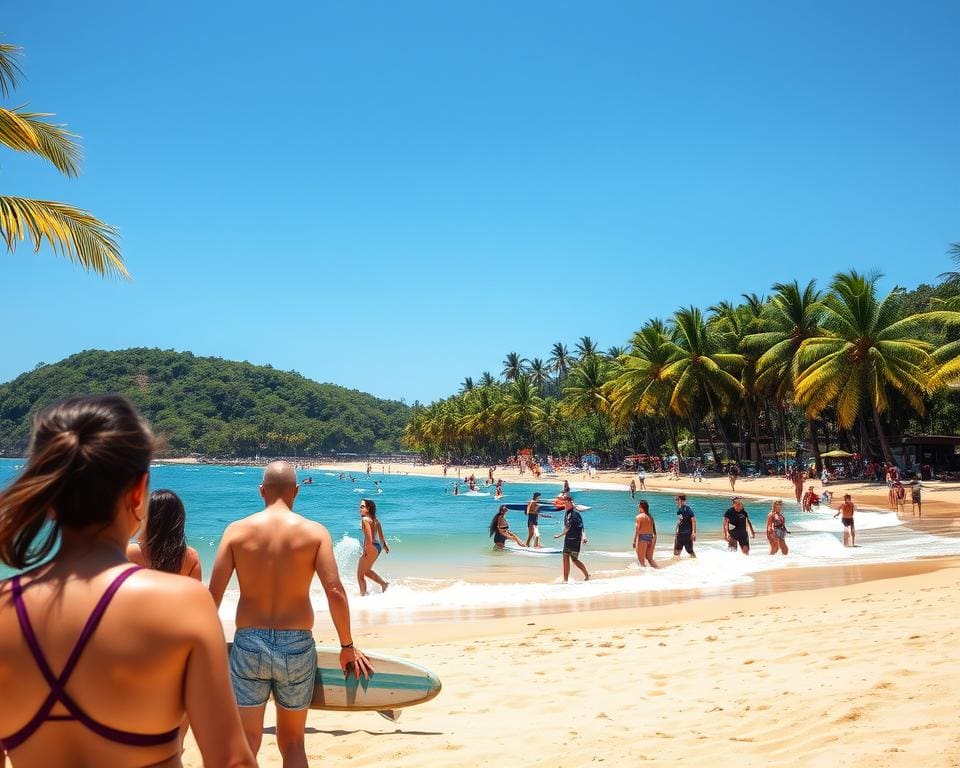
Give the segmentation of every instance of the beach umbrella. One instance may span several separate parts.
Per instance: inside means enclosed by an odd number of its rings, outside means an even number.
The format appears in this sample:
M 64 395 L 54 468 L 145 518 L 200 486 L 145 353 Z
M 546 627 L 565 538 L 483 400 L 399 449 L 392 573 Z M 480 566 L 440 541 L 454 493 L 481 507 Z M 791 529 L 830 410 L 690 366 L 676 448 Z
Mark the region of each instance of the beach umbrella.
M 821 458 L 851 458 L 855 455 L 840 449 L 830 451 L 826 452 L 820 454 Z

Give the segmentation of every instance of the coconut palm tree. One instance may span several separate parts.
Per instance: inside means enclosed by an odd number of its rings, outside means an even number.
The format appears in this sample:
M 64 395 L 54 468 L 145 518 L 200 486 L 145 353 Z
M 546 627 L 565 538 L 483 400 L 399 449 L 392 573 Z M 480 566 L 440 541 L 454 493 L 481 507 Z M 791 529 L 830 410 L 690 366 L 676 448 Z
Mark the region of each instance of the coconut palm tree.
M 466 377 L 461 385 L 460 392 L 461 394 L 465 394 L 467 395 L 474 391 L 475 387 L 473 377 Z
M 593 341 L 591 337 L 587 336 L 582 336 L 576 345 L 576 355 L 579 361 L 588 357 L 595 356 L 598 352 L 598 347 L 597 343 Z
M 743 395 L 743 387 L 734 373 L 739 371 L 745 363 L 744 355 L 722 351 L 722 341 L 718 333 L 710 331 L 700 310 L 694 306 L 676 311 L 672 320 L 675 331 L 674 338 L 668 343 L 672 349 L 672 361 L 663 374 L 675 382 L 671 395 L 670 406 L 673 411 L 691 419 L 701 398 L 705 398 L 708 412 L 725 445 L 728 455 L 736 461 L 737 456 L 720 418 L 721 410 Z
M 567 346 L 561 342 L 553 343 L 551 351 L 551 355 L 548 360 L 548 364 L 553 371 L 557 374 L 557 382 L 558 388 L 562 388 L 565 379 L 570 367 L 572 361 Z
M 488 371 L 484 371 L 481 375 L 480 380 L 480 386 L 483 388 L 491 388 L 496 386 L 497 382 L 494 376 Z
M 960 271 L 947 271 L 938 276 L 945 281 L 943 287 L 949 290 L 955 290 L 960 288 Z M 960 267 L 960 242 L 955 242 L 950 245 L 947 252 L 957 266 Z
M 611 346 L 606 352 L 604 356 L 611 360 L 615 361 L 622 356 L 627 353 L 627 347 L 620 345 Z
M 524 376 L 525 372 L 525 359 L 521 358 L 519 354 L 515 352 L 509 352 L 503 362 L 503 369 L 501 374 L 507 382 L 515 382 Z
M 530 361 L 527 372 L 531 381 L 536 388 L 539 396 L 543 397 L 543 389 L 550 379 L 548 367 L 541 358 L 535 358 Z
M 879 275 L 865 275 L 852 271 L 834 276 L 831 293 L 822 301 L 821 333 L 802 342 L 797 357 L 796 400 L 808 415 L 815 416 L 834 404 L 838 425 L 849 430 L 860 416 L 870 412 L 885 461 L 893 463 L 894 459 L 885 436 L 881 416 L 889 407 L 889 387 L 896 389 L 919 415 L 925 412 L 924 400 L 931 378 L 936 374 L 937 361 L 932 355 L 933 345 L 921 337 L 924 327 L 960 322 L 960 312 L 942 310 L 900 317 L 900 305 L 903 292 L 898 286 L 882 299 L 878 296 L 876 285 Z
M 541 416 L 541 398 L 537 395 L 533 386 L 527 377 L 522 376 L 512 382 L 506 392 L 503 410 L 503 420 L 506 427 L 513 428 L 521 442 L 528 444 L 533 434 L 533 425 Z
M 36 252 L 46 242 L 56 253 L 96 273 L 130 277 L 121 258 L 115 229 L 84 210 L 59 202 L 2 195 L 0 199 L 0 232 L 8 251 L 13 252 L 19 242 L 29 237 Z M 78 176 L 82 153 L 75 136 L 64 125 L 50 122 L 51 114 L 25 111 L 21 106 L 11 109 L 0 107 L 0 144 L 14 150 L 33 154 L 46 160 L 68 177 Z M 21 50 L 16 46 L 0 43 L 0 95 L 7 97 L 15 90 L 22 73 L 17 60 Z
M 608 412 L 610 403 L 605 389 L 610 363 L 598 355 L 589 354 L 578 362 L 571 370 L 567 383 L 563 391 L 563 405 L 569 415 L 575 417 L 593 416 L 595 418 L 598 438 L 603 449 L 609 448 L 609 440 L 604 416 Z

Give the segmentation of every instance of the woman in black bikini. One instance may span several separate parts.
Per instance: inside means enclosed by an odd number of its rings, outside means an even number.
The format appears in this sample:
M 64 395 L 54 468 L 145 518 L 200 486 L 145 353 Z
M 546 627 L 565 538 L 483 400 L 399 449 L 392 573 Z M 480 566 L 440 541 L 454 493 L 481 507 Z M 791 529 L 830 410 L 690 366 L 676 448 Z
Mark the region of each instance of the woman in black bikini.
M 148 765 L 181 766 L 179 725 L 188 715 L 205 765 L 256 766 L 241 725 L 228 673 L 226 645 L 220 620 L 208 589 L 197 580 L 132 565 L 126 558 L 127 541 L 139 530 L 147 513 L 149 472 L 154 440 L 146 422 L 126 398 L 112 395 L 72 398 L 48 407 L 35 418 L 27 465 L 17 479 L 0 493 L 0 560 L 23 573 L 0 584 L 0 679 L 4 680 L 0 722 L 0 754 L 9 753 L 12 765 Z
M 507 505 L 501 505 L 498 511 L 491 520 L 489 527 L 489 535 L 494 537 L 494 547 L 498 549 L 503 549 L 507 539 L 511 539 L 517 543 L 521 548 L 526 546 L 516 535 L 509 530 L 509 524 L 506 519 L 506 514 L 508 510 Z
M 379 585 L 385 592 L 389 583 L 383 579 L 372 569 L 382 550 L 389 553 L 389 547 L 386 542 L 381 525 L 376 515 L 376 505 L 371 499 L 362 499 L 360 503 L 360 511 L 363 541 L 361 554 L 358 564 L 357 577 L 361 595 L 365 596 L 367 592 L 366 578 L 370 579 Z

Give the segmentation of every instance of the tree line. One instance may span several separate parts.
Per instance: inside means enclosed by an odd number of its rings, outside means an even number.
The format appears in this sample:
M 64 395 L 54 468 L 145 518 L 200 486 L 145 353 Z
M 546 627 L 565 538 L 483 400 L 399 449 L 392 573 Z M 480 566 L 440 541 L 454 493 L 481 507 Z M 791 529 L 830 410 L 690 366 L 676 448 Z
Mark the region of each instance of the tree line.
M 409 411 L 409 406 L 330 384 L 316 383 L 294 372 L 281 372 L 270 367 L 157 349 L 138 348 L 119 351 L 88 350 L 53 365 L 43 364 L 0 387 L 0 455 L 23 456 L 28 444 L 31 414 L 41 407 L 72 394 L 119 393 L 127 396 L 136 404 L 165 442 L 164 455 L 176 456 L 199 454 L 212 457 L 246 458 L 256 456 L 329 456 L 331 452 L 386 453 L 397 451 Z
M 711 456 L 715 464 L 785 458 L 797 444 L 814 456 L 820 469 L 820 453 L 830 445 L 893 462 L 889 435 L 911 432 L 960 433 L 960 272 L 945 272 L 936 286 L 922 285 L 910 292 L 898 287 L 883 295 L 878 286 L 880 275 L 851 271 L 836 274 L 824 291 L 813 281 L 774 284 L 768 297 L 743 293 L 741 302 L 722 301 L 704 310 L 694 306 L 679 308 L 668 320 L 650 319 L 633 334 L 628 345 L 602 351 L 593 339 L 583 335 L 572 351 L 562 341 L 554 344 L 548 356 L 526 359 L 516 352 L 507 353 L 499 378 L 488 372 L 465 379 L 458 393 L 427 405 L 415 404 L 404 432 L 404 443 L 431 460 L 501 460 L 521 448 L 532 448 L 541 454 L 568 455 L 594 450 L 613 463 L 629 453 Z M 960 268 L 960 242 L 948 251 Z

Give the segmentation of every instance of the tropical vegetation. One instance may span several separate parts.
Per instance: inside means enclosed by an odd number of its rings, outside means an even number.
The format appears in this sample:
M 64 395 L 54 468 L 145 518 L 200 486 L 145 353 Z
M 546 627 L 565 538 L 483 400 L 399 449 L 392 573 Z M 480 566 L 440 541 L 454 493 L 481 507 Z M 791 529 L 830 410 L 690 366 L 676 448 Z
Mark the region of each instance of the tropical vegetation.
M 8 251 L 13 252 L 18 243 L 29 237 L 36 252 L 46 243 L 53 251 L 95 273 L 129 277 L 121 257 L 115 228 L 103 222 L 88 212 L 61 202 L 4 195 L 0 195 L 0 234 Z M 22 107 L 8 108 L 0 105 L 0 144 L 10 149 L 35 155 L 47 161 L 67 177 L 76 177 L 79 173 L 82 156 L 76 135 L 69 132 L 65 125 L 51 122 L 52 114 L 29 111 Z M 7 99 L 15 91 L 23 74 L 18 61 L 22 51 L 16 46 L 0 42 L 0 96 Z
M 611 346 L 605 353 L 589 335 L 579 338 L 572 353 L 564 342 L 555 343 L 547 357 L 528 360 L 515 351 L 505 356 L 499 381 L 486 372 L 478 381 L 468 377 L 459 393 L 426 405 L 415 404 L 403 441 L 430 460 L 501 459 L 525 447 L 543 455 L 578 455 L 591 450 L 613 464 L 630 454 L 673 455 L 715 462 L 767 463 L 804 453 L 820 462 L 820 454 L 832 447 L 892 462 L 894 458 L 889 436 L 913 432 L 960 433 L 960 272 L 945 272 L 938 285 L 880 291 L 880 274 L 838 273 L 824 289 L 811 282 L 776 283 L 767 298 L 745 293 L 738 302 L 722 301 L 705 310 L 692 306 L 678 309 L 669 319 L 648 319 L 624 346 Z M 960 243 L 947 251 L 960 268 Z
M 404 403 L 379 399 L 358 391 L 312 381 L 296 373 L 279 371 L 274 368 L 172 351 L 138 348 L 119 351 L 88 350 L 51 365 L 43 364 L 0 387 L 0 455 L 23 456 L 27 447 L 31 416 L 37 409 L 71 394 L 121 393 L 136 403 L 166 444 L 163 455 L 182 456 L 199 453 L 210 457 L 245 458 L 257 456 L 330 456 L 331 452 L 364 454 L 396 452 L 410 409 Z

